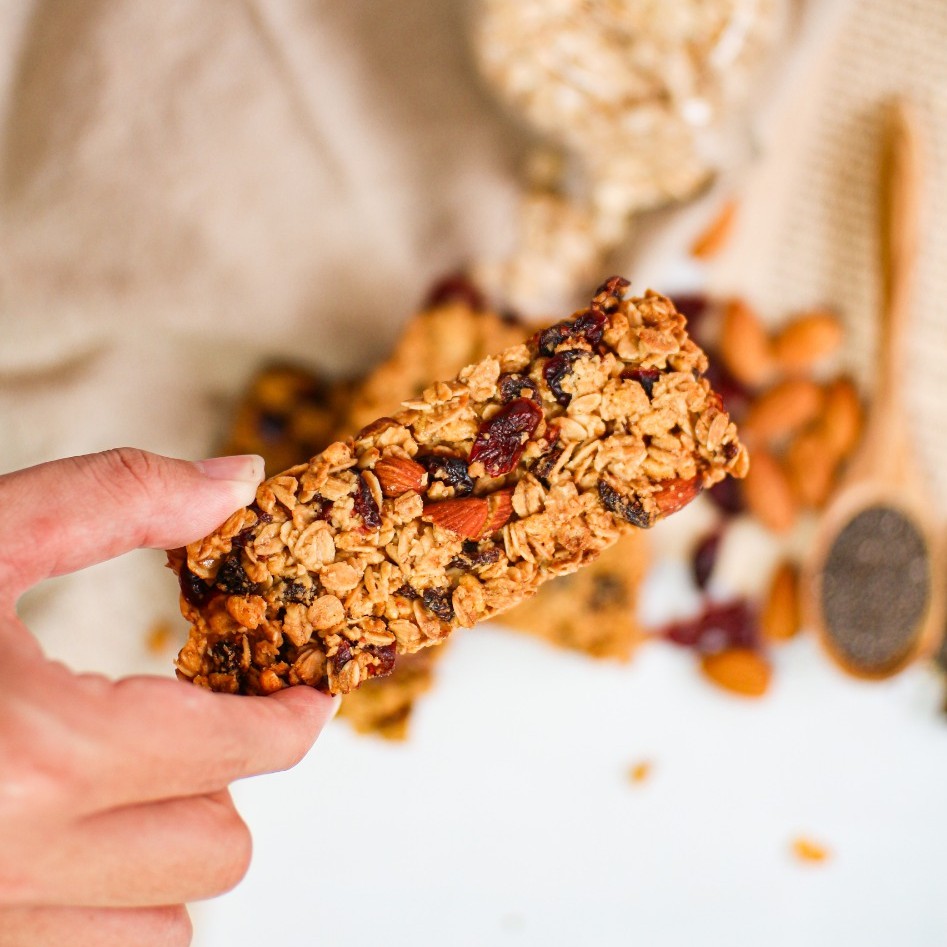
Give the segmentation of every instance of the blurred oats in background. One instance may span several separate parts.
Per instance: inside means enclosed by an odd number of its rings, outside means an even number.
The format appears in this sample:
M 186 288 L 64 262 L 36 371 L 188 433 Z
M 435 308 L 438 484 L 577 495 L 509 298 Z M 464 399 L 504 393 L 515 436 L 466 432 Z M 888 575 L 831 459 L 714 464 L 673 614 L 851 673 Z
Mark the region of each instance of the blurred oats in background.
M 896 93 L 916 102 L 925 142 L 921 250 L 903 379 L 913 442 L 945 517 L 947 307 L 947 5 L 940 0 L 493 0 L 402 2 L 26 0 L 0 8 L 0 456 L 3 470 L 126 443 L 174 455 L 204 457 L 223 447 L 264 453 L 273 473 L 460 366 L 538 326 L 616 271 L 673 296 L 712 356 L 714 381 L 753 447 L 754 469 L 742 492 L 726 487 L 572 579 L 561 580 L 498 624 L 464 634 L 348 698 L 342 717 L 297 770 L 235 787 L 257 845 L 250 876 L 233 894 L 194 909 L 198 946 L 281 939 L 336 945 L 833 945 L 938 945 L 947 941 L 947 908 L 938 881 L 947 867 L 941 679 L 927 661 L 875 685 L 844 678 L 815 645 L 799 614 L 799 570 L 819 515 L 858 443 L 873 382 L 881 293 L 877 233 L 882 104 Z M 50 653 L 79 669 L 168 673 L 182 634 L 174 584 L 157 553 L 142 553 L 46 584 L 20 608 Z

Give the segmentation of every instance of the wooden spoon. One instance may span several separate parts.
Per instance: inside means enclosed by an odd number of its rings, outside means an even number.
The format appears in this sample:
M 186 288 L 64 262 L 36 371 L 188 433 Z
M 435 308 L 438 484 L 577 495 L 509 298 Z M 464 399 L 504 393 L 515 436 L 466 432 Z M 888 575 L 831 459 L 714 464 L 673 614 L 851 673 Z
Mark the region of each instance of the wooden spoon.
M 932 651 L 942 633 L 945 603 L 942 540 L 932 527 L 935 516 L 907 430 L 902 397 L 904 342 L 916 266 L 919 223 L 921 171 L 916 112 L 907 102 L 896 101 L 891 108 L 883 182 L 882 238 L 883 298 L 877 354 L 877 382 L 864 439 L 834 500 L 823 516 L 804 574 L 803 610 L 831 656 L 847 671 L 861 677 L 880 678 L 895 674 L 915 658 Z M 892 582 L 891 569 L 901 570 L 897 581 L 902 594 L 893 596 L 887 618 L 871 593 Z M 923 606 L 912 612 L 905 604 L 908 594 L 922 588 L 926 580 L 927 592 Z M 846 595 L 851 609 L 859 610 L 858 621 L 842 621 L 839 610 Z M 884 537 L 877 532 L 868 541 L 857 543 L 857 535 L 872 527 L 884 527 Z M 913 546 L 911 561 L 896 561 L 898 551 Z

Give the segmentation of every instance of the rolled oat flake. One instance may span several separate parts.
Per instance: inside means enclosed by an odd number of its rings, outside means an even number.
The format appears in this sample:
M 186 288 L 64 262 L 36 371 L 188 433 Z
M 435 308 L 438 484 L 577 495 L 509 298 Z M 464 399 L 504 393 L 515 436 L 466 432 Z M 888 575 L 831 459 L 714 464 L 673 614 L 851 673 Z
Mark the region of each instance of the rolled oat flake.
M 826 631 L 839 657 L 856 671 L 871 675 L 893 671 L 911 655 L 921 633 L 931 591 L 930 561 L 927 547 L 919 529 L 903 511 L 890 506 L 876 505 L 867 507 L 855 515 L 837 535 L 826 558 L 821 585 L 821 603 Z

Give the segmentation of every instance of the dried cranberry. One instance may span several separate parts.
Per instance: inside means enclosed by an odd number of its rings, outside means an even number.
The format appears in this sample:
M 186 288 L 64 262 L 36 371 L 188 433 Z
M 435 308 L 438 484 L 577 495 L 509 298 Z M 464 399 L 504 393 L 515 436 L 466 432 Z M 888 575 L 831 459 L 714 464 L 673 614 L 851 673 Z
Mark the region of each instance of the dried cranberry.
M 348 640 L 343 638 L 338 647 L 336 654 L 332 659 L 334 663 L 335 669 L 338 672 L 352 657 L 352 653 L 351 646 Z
M 612 276 L 599 286 L 594 295 L 596 298 L 603 295 L 620 298 L 624 295 L 624 290 L 630 286 L 630 282 L 625 278 L 618 276 Z M 595 299 L 592 304 L 595 305 Z
M 608 322 L 608 317 L 600 310 L 589 310 L 572 320 L 566 320 L 555 324 L 539 333 L 537 342 L 540 355 L 549 356 L 554 354 L 557 347 L 567 341 L 584 340 L 593 348 L 600 343 Z
M 698 294 L 682 294 L 673 296 L 674 307 L 687 319 L 689 333 L 694 336 L 699 334 L 708 311 L 709 301 L 706 296 Z
M 376 657 L 378 660 L 378 665 L 369 665 L 367 670 L 370 677 L 382 677 L 390 675 L 393 671 L 395 667 L 396 657 L 396 646 L 394 642 L 390 644 L 382 646 L 374 645 L 366 645 L 364 650 Z
M 646 512 L 638 499 L 634 497 L 625 497 L 603 480 L 598 480 L 598 491 L 600 499 L 604 507 L 611 512 L 621 517 L 628 522 L 641 528 L 648 528 L 653 524 L 650 515 Z
M 454 616 L 454 612 L 451 597 L 451 589 L 447 588 L 440 589 L 426 589 L 422 594 L 422 599 L 426 608 L 443 621 L 450 621 Z
M 500 558 L 501 553 L 499 548 L 493 544 L 489 544 L 483 547 L 478 543 L 472 540 L 468 540 L 463 543 L 461 553 L 448 563 L 448 568 L 454 568 L 466 571 L 495 562 Z
M 652 398 L 654 385 L 658 381 L 662 374 L 661 370 L 654 368 L 627 368 L 622 371 L 620 378 L 635 381 L 641 385 L 650 400 Z
M 427 470 L 431 484 L 436 481 L 453 488 L 455 497 L 464 497 L 472 493 L 474 486 L 473 480 L 469 476 L 467 462 L 464 458 L 444 455 L 430 455 L 414 458 Z
M 255 584 L 249 578 L 241 562 L 239 553 L 234 553 L 224 559 L 219 568 L 216 580 L 217 586 L 227 593 L 234 595 L 248 595 L 255 589 Z
M 483 311 L 486 307 L 484 296 L 464 272 L 459 272 L 448 275 L 436 282 L 429 292 L 425 302 L 425 308 L 433 308 L 454 301 L 462 302 L 473 311 Z
M 188 603 L 196 607 L 203 606 L 211 595 L 211 587 L 191 571 L 185 562 L 181 568 L 179 576 L 179 585 L 183 596 Z
M 714 359 L 710 364 L 705 376 L 711 387 L 721 398 L 723 408 L 734 418 L 739 419 L 744 416 L 749 406 L 751 398 L 748 389 L 725 368 L 719 359 Z
M 381 525 L 381 519 L 378 507 L 367 482 L 363 476 L 359 474 L 358 484 L 354 499 L 354 511 L 362 518 L 365 528 L 371 530 L 378 529 Z
M 210 647 L 210 654 L 211 662 L 218 673 L 233 673 L 240 669 L 243 657 L 242 638 L 237 640 L 222 639 Z
M 719 529 L 706 534 L 697 544 L 692 555 L 692 572 L 696 585 L 701 589 L 705 589 L 714 570 L 722 538 L 722 533 Z
M 410 584 L 405 583 L 397 589 L 396 589 L 394 594 L 411 600 L 415 600 L 421 597 L 419 594 Z
M 517 398 L 508 404 L 489 420 L 482 424 L 473 444 L 470 455 L 470 463 L 481 462 L 488 476 L 497 477 L 508 473 L 517 465 L 529 439 L 533 435 L 543 416 L 541 408 L 533 401 L 523 398 Z
M 758 649 L 760 642 L 757 616 L 746 599 L 737 599 L 724 603 L 708 603 L 700 614 L 695 617 L 670 624 L 663 631 L 663 637 L 676 644 L 694 649 L 703 653 L 715 653 L 733 648 Z
M 741 487 L 738 480 L 728 477 L 708 489 L 707 494 L 720 510 L 729 515 L 738 515 L 743 512 L 745 507 Z
M 562 390 L 561 385 L 562 380 L 571 373 L 574 362 L 580 358 L 590 354 L 583 350 L 565 350 L 550 358 L 543 367 L 543 377 L 558 404 L 568 406 L 572 399 L 572 395 Z
M 498 388 L 502 404 L 508 403 L 516 398 L 521 397 L 524 388 L 531 393 L 527 396 L 539 404 L 541 400 L 535 383 L 527 376 L 521 373 L 508 373 L 500 376 L 498 380 Z

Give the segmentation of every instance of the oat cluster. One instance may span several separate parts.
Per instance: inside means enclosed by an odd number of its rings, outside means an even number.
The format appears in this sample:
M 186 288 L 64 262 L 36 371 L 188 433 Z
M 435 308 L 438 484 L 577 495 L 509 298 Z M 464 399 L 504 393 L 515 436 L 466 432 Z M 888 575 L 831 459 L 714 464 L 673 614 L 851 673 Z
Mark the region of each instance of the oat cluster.
M 587 308 L 516 346 L 464 368 L 453 381 L 435 383 L 393 416 L 377 420 L 349 441 L 332 444 L 321 454 L 261 484 L 254 505 L 237 512 L 213 534 L 171 555 L 171 564 L 180 577 L 182 611 L 192 631 L 176 662 L 179 676 L 216 690 L 265 694 L 299 682 L 334 693 L 348 693 L 365 680 L 391 673 L 397 657 L 441 642 L 457 626 L 467 627 L 516 605 L 551 577 L 575 571 L 614 543 L 622 533 L 651 525 L 727 474 L 744 475 L 749 462 L 734 427 L 705 378 L 706 358 L 686 335 L 684 319 L 669 300 L 652 292 L 640 298 L 622 299 L 627 282 L 616 277 L 606 281 Z

